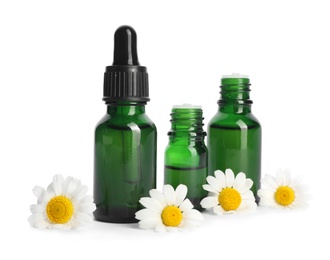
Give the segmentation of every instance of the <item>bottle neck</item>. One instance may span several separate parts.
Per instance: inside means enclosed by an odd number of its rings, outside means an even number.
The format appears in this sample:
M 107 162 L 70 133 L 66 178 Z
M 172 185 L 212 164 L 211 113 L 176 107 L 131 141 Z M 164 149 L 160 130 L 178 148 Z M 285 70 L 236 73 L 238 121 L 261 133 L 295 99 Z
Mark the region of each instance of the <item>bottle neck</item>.
M 117 102 L 109 103 L 107 106 L 107 113 L 110 115 L 115 115 L 113 114 L 120 115 L 132 116 L 135 115 L 144 114 L 145 112 L 145 102 L 127 102 L 121 101 L 123 102 Z
M 218 111 L 221 112 L 226 113 L 243 114 L 251 113 L 251 104 L 247 104 L 229 103 L 218 103 L 219 105 Z
M 180 107 L 173 107 L 171 115 L 171 129 L 168 133 L 171 143 L 183 144 L 199 142 L 203 142 L 206 135 L 206 133 L 203 129 L 203 119 L 202 109 L 198 107 L 190 106 L 184 106 Z
M 220 94 L 220 98 L 218 102 L 219 106 L 219 111 L 229 113 L 233 113 L 240 114 L 247 113 L 251 112 L 251 108 L 252 102 L 249 95 L 250 89 L 250 82 L 248 78 L 242 78 L 230 77 L 228 78 L 222 78 L 220 87 L 221 89 Z

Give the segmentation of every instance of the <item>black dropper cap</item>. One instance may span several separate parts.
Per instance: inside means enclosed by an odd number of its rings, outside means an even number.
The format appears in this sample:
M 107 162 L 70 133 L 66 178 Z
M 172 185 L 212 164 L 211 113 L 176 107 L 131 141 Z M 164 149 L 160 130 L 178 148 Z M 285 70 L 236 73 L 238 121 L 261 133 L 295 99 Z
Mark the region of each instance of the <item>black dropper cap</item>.
M 147 68 L 139 64 L 137 53 L 137 38 L 135 30 L 129 26 L 121 26 L 116 31 L 114 37 L 114 57 L 112 66 L 107 66 L 104 76 L 104 92 L 103 99 L 107 104 L 119 101 L 146 102 L 150 100 L 149 96 L 148 79 Z

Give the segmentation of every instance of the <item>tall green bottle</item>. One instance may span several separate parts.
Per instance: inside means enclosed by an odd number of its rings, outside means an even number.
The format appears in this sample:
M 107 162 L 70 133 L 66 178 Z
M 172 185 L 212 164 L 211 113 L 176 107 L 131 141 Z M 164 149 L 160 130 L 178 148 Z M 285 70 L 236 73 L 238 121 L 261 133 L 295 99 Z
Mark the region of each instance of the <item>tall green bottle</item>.
M 250 81 L 248 77 L 234 74 L 229 76 L 223 76 L 221 83 L 221 87 L 220 98 L 218 102 L 219 107 L 217 113 L 210 121 L 208 125 L 208 138 L 207 143 L 209 151 L 209 175 L 214 175 L 214 171 L 218 169 L 224 171 L 228 168 L 232 169 L 234 173 L 244 172 L 248 178 L 252 179 L 253 183 L 252 189 L 258 203 L 257 191 L 260 187 L 261 167 L 261 126 L 256 117 L 252 114 L 251 109 L 252 102 L 249 95 L 250 89 Z
M 135 214 L 142 207 L 139 203 L 140 197 L 149 196 L 149 190 L 156 187 L 156 140 L 157 136 L 155 124 L 149 119 L 145 112 L 145 104 L 149 101 L 148 86 L 148 76 L 146 67 L 140 66 L 137 55 L 136 44 L 136 34 L 133 28 L 128 26 L 123 26 L 118 28 L 115 34 L 114 60 L 113 65 L 107 67 L 104 77 L 104 100 L 107 106 L 107 112 L 97 125 L 95 131 L 94 168 L 94 200 L 97 208 L 94 213 L 95 220 L 117 223 L 136 223 Z
M 201 185 L 206 184 L 208 152 L 204 140 L 206 133 L 203 129 L 203 120 L 202 109 L 198 106 L 184 105 L 182 106 L 174 106 L 171 115 L 171 129 L 168 133 L 169 137 L 169 142 L 165 152 L 165 161 L 164 184 L 170 184 L 175 188 L 180 184 L 185 184 L 188 189 L 187 197 L 192 203 L 195 209 L 202 211 L 203 210 L 199 202 L 208 194 Z

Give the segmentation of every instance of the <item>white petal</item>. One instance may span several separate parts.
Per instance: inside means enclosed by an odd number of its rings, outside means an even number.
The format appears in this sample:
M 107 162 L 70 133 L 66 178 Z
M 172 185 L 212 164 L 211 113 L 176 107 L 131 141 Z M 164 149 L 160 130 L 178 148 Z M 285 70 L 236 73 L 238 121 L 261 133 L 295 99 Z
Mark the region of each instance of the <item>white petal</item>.
M 78 212 L 77 211 L 74 215 L 74 219 L 81 225 L 85 226 L 89 224 L 93 221 L 93 218 L 87 214 Z
M 220 180 L 213 176 L 207 176 L 207 178 L 206 179 L 210 186 L 217 192 L 218 192 L 222 189 L 222 185 Z
M 285 172 L 283 174 L 284 178 L 284 182 L 283 185 L 290 186 L 292 181 L 291 175 L 289 170 L 287 169 L 283 171 Z
M 181 204 L 184 200 L 187 194 L 187 192 L 188 190 L 186 185 L 184 185 L 180 184 L 176 189 L 175 191 L 175 195 L 176 199 L 174 205 L 176 206 L 180 206 Z
M 78 204 L 75 208 L 75 210 L 82 213 L 89 214 L 95 211 L 96 209 L 96 208 L 95 204 L 91 203 L 78 203 Z
M 200 226 L 204 219 L 203 215 L 197 210 L 193 209 L 194 210 L 190 210 L 187 212 L 183 213 L 183 219 L 180 225 L 179 224 L 179 228 L 191 228 L 195 227 Z
M 233 188 L 236 188 L 234 189 L 239 190 L 239 188 L 245 185 L 246 176 L 245 173 L 241 172 L 239 173 L 238 173 L 234 181 Z
M 230 169 L 226 169 L 225 173 L 226 177 L 226 186 L 228 187 L 232 187 L 234 183 L 235 177 L 233 171 Z
M 307 196 L 302 196 L 304 197 L 295 198 L 295 200 L 291 203 L 296 207 L 307 207 L 309 205 L 308 200 L 311 199 Z
M 48 186 L 47 191 L 48 189 L 52 190 L 53 194 L 56 196 L 61 195 L 63 191 L 64 179 L 62 175 L 58 174 L 53 177 L 53 182 Z
M 272 190 L 268 189 L 259 189 L 257 193 L 260 198 L 270 198 L 274 197 L 274 192 Z
M 285 185 L 285 181 L 286 183 L 284 174 L 282 171 L 283 170 L 278 170 L 276 173 L 276 182 L 278 186 L 282 186 Z
M 268 174 L 266 174 L 264 178 L 261 181 L 262 183 L 275 191 L 276 189 L 277 191 L 278 185 L 274 177 Z
M 30 210 L 32 214 L 38 213 L 42 213 L 46 211 L 45 210 L 44 206 L 43 206 L 39 204 L 34 204 L 30 206 Z
M 45 219 L 45 215 L 41 213 L 36 213 L 32 214 L 32 215 L 28 217 L 28 220 L 31 224 L 39 220 L 43 220 Z
M 155 189 L 151 189 L 149 192 L 151 198 L 155 199 L 156 200 L 161 204 L 163 208 L 167 206 L 166 201 L 164 196 L 159 190 Z
M 160 214 L 155 212 L 148 209 L 142 209 L 138 211 L 135 214 L 135 218 L 139 220 L 152 218 L 161 219 Z
M 170 185 L 164 185 L 163 188 L 163 193 L 167 203 L 167 205 L 174 205 L 175 201 L 175 192 L 172 186 Z
M 257 205 L 254 200 L 244 200 L 246 201 L 242 201 L 242 202 L 237 210 L 238 211 L 246 211 L 255 210 L 257 207 Z
M 242 186 L 237 189 L 240 193 L 243 193 L 249 190 L 250 190 L 253 185 L 253 181 L 249 178 L 247 178 Z
M 183 220 L 178 227 L 179 228 L 182 230 L 184 229 L 187 230 L 192 229 L 196 227 L 201 225 L 202 221 L 199 221 L 187 219 L 185 220 Z
M 220 205 L 219 205 L 214 207 L 213 208 L 213 212 L 218 215 L 222 215 L 223 214 L 227 212 L 225 211 L 224 210 Z
M 272 208 L 278 207 L 278 205 L 275 201 L 273 196 L 272 198 L 261 197 L 259 202 L 259 206 L 270 207 L 274 207 Z
M 254 202 L 255 198 L 253 192 L 250 190 L 247 191 L 243 193 L 241 193 L 241 196 L 242 200 L 253 200 Z
M 217 170 L 214 172 L 216 179 L 218 179 L 220 186 L 219 185 L 220 189 L 219 187 L 220 191 L 221 189 L 226 187 L 225 175 L 221 170 Z
M 34 195 L 39 199 L 41 199 L 41 198 L 43 195 L 45 191 L 45 189 L 39 186 L 35 186 L 32 191 L 33 191 Z
M 191 210 L 186 211 L 182 213 L 184 219 L 187 219 L 199 221 L 205 220 L 204 219 L 203 215 L 199 211 L 195 209 L 191 209 Z
M 171 232 L 176 232 L 178 229 L 178 227 L 166 226 L 164 226 L 166 230 L 166 231 Z
M 295 195 L 297 199 L 300 198 L 304 200 L 310 200 L 312 198 L 311 194 L 310 194 L 307 192 L 308 190 L 306 186 L 304 185 L 304 186 L 300 187 L 302 186 L 297 187 L 295 190 L 294 189 Z
M 72 192 L 71 196 L 71 200 L 74 201 L 79 201 L 86 195 L 88 191 L 88 187 L 85 185 L 80 185 L 82 186 L 77 186 L 77 188 Z
M 163 208 L 159 201 L 152 198 L 146 197 L 142 197 L 139 201 L 143 206 L 155 212 L 160 214 L 163 210 Z
M 232 214 L 236 214 L 237 212 L 237 210 L 233 210 L 225 211 L 224 209 L 223 214 L 227 215 Z
M 296 190 L 295 193 L 296 200 L 297 199 L 306 201 L 312 199 L 312 195 L 303 191 Z
M 49 222 L 43 219 L 39 219 L 41 220 L 38 220 L 34 222 L 30 222 L 31 226 L 42 229 L 48 228 L 52 225 Z
M 46 228 L 50 225 L 49 221 L 48 221 L 43 213 L 36 213 L 32 215 L 28 218 L 28 220 L 31 225 L 31 226 L 39 228 Z
M 38 228 L 42 229 L 47 228 L 49 228 L 51 224 L 47 221 L 43 220 L 41 220 L 35 223 L 34 224 L 35 227 Z
M 214 189 L 211 185 L 207 184 L 203 184 L 202 186 L 204 190 L 214 193 L 218 193 L 218 191 Z
M 147 218 L 149 219 L 144 219 L 140 221 L 139 222 L 139 226 L 140 228 L 145 230 L 152 229 L 156 229 L 157 226 L 162 226 L 161 220 L 154 218 Z
M 294 191 L 297 192 L 302 193 L 306 192 L 310 189 L 309 185 L 305 184 L 300 184 L 300 185 L 295 187 Z
M 80 225 L 80 223 L 71 219 L 70 221 L 64 224 L 53 224 L 49 226 L 49 228 L 59 230 L 69 230 L 78 228 Z
M 190 201 L 189 199 L 185 199 L 181 204 L 179 207 L 180 210 L 184 212 L 185 211 L 193 209 L 194 206 L 193 205 Z
M 57 195 L 54 190 L 53 183 L 52 183 L 48 185 L 47 189 L 47 193 L 48 193 L 50 197 L 55 197 Z
M 63 195 L 67 196 L 68 198 L 72 198 L 72 194 L 74 193 L 75 189 L 81 185 L 81 182 L 77 179 L 74 178 L 70 176 L 66 178 L 63 189 Z
M 70 221 L 62 225 L 63 226 L 59 229 L 66 230 L 73 230 L 77 229 L 81 226 L 83 225 L 74 217 L 70 219 Z
M 293 188 L 294 190 L 295 188 L 295 187 L 299 186 L 301 183 L 303 179 L 303 176 L 302 175 L 299 175 L 295 176 L 292 180 L 290 185 L 289 186 Z
M 218 205 L 219 204 L 218 199 L 218 198 L 214 196 L 210 196 L 208 197 L 204 197 L 206 198 L 202 199 L 201 203 L 200 203 L 202 207 L 207 209 L 208 208 L 212 208 Z
M 155 231 L 160 232 L 166 232 L 167 230 L 165 225 L 161 222 L 161 223 L 156 224 L 155 229 Z
M 80 203 L 93 203 L 94 201 L 93 197 L 91 195 L 87 195 L 83 197 L 79 202 Z
M 39 186 L 35 186 L 32 191 L 33 191 L 34 195 L 38 198 L 37 203 L 39 204 L 43 203 L 47 203 L 50 199 L 51 198 L 44 188 L 43 188 Z

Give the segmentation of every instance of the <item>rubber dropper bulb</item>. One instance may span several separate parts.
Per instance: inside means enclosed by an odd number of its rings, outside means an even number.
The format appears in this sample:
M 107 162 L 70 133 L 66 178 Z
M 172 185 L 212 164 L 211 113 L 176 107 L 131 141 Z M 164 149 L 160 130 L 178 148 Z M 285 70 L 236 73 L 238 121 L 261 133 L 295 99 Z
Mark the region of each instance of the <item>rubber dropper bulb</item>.
M 125 101 L 126 102 L 140 102 L 145 103 L 150 100 L 149 95 L 148 75 L 146 67 L 139 64 L 137 52 L 137 36 L 135 31 L 131 26 L 123 25 L 116 30 L 114 36 L 114 54 L 113 63 L 111 66 L 107 66 L 104 76 L 104 83 L 103 100 L 108 104 Z
M 135 30 L 131 27 L 126 25 L 118 28 L 115 33 L 114 38 L 114 54 L 113 65 L 133 65 L 138 66 L 139 64 L 137 53 L 137 36 Z

